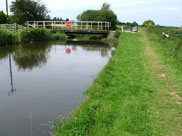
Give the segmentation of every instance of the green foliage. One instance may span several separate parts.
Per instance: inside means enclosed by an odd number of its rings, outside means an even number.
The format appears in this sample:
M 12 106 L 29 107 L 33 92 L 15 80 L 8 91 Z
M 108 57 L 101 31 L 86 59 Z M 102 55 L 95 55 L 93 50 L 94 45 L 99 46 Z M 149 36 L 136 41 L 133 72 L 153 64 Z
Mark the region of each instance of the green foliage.
M 60 33 L 59 32 L 52 34 L 52 35 L 51 39 L 54 40 L 60 40 L 65 41 L 67 39 L 65 34 L 64 33 Z
M 24 30 L 20 32 L 20 41 L 23 42 L 27 42 L 34 41 L 32 42 L 39 41 L 46 41 L 52 38 L 50 37 L 52 36 L 50 31 L 49 31 L 45 29 L 38 28 L 34 29 Z
M 0 45 L 16 44 L 14 43 L 18 42 L 17 37 L 17 35 L 15 33 L 6 31 L 4 30 L 0 30 Z
M 10 8 L 10 9 L 13 14 L 13 21 L 18 21 L 14 23 L 22 24 L 26 23 L 25 22 L 29 20 L 29 21 L 40 20 L 44 20 L 50 17 L 47 15 L 49 11 L 47 9 L 45 5 L 40 2 L 42 1 L 26 0 L 14 0 L 16 1 L 12 1 Z
M 18 15 L 9 15 L 8 18 L 10 24 L 17 23 L 19 24 L 23 24 L 27 19 L 23 17 L 25 16 L 20 16 L 20 14 Z
M 120 31 L 116 31 L 114 35 L 115 38 L 119 38 L 121 34 L 121 32 Z
M 155 25 L 154 21 L 150 20 L 145 20 L 147 21 L 143 21 L 145 22 L 141 25 L 144 27 L 154 27 Z
M 87 10 L 82 13 L 82 14 L 77 16 L 77 19 L 81 21 L 104 21 L 111 22 L 111 28 L 112 30 L 116 29 L 117 20 L 117 16 L 113 11 L 109 9 L 110 5 L 106 3 L 105 2 L 100 10 Z
M 0 24 L 4 24 L 7 23 L 7 19 L 6 16 L 3 11 L 0 11 Z

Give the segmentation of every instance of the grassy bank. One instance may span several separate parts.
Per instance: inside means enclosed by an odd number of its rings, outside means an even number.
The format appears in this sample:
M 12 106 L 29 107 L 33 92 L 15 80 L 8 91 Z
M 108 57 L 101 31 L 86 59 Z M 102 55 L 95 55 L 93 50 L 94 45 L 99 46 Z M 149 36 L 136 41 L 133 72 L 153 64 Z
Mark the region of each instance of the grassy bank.
M 76 110 L 68 121 L 64 122 L 64 119 L 60 119 L 60 123 L 54 126 L 53 131 L 55 136 L 66 135 L 74 136 L 79 135 L 114 136 L 164 136 L 168 135 L 179 136 L 182 134 L 182 118 L 181 113 L 182 109 L 181 104 L 182 100 L 179 94 L 182 89 L 181 83 L 182 75 L 182 70 L 176 66 L 179 65 L 174 61 L 169 61 L 170 55 L 167 56 L 165 47 L 157 40 L 158 36 L 145 32 L 135 34 L 127 33 L 122 33 L 117 49 L 107 65 L 99 75 L 92 85 L 85 94 L 86 99 Z
M 0 45 L 9 45 L 19 43 L 34 42 L 41 41 L 45 41 L 56 40 L 65 41 L 66 39 L 66 35 L 62 33 L 52 33 L 49 31 L 45 29 L 35 28 L 37 29 L 31 29 L 19 31 L 17 33 L 13 32 L 9 32 L 4 30 L 0 30 Z

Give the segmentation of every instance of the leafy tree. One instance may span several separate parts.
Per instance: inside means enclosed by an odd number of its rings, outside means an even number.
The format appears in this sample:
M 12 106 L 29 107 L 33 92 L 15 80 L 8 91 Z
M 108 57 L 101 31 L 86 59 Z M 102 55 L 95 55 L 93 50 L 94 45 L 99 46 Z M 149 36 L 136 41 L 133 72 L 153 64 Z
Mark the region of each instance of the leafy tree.
M 7 19 L 6 16 L 3 11 L 0 11 L 0 24 L 2 24 L 7 23 Z
M 150 20 L 145 20 L 147 21 L 143 21 L 145 22 L 141 25 L 144 27 L 154 27 L 155 25 L 154 21 Z
M 132 27 L 138 26 L 138 23 L 135 21 L 129 25 Z
M 104 21 L 111 22 L 111 28 L 112 30 L 116 29 L 117 19 L 117 17 L 115 13 L 111 10 L 110 9 L 110 4 L 104 3 L 101 8 L 100 10 L 87 10 L 85 11 L 81 14 L 77 16 L 77 20 L 82 21 Z
M 13 18 L 14 18 L 13 20 L 17 21 L 16 23 L 22 24 L 26 22 L 27 21 L 41 20 L 45 20 L 50 17 L 48 15 L 49 12 L 44 4 L 41 3 L 41 1 L 27 0 L 14 0 L 16 1 L 12 1 L 10 8 L 10 9 L 13 14 Z
M 101 8 L 101 10 L 110 10 L 110 6 L 112 6 L 108 3 L 106 3 L 104 2 Z

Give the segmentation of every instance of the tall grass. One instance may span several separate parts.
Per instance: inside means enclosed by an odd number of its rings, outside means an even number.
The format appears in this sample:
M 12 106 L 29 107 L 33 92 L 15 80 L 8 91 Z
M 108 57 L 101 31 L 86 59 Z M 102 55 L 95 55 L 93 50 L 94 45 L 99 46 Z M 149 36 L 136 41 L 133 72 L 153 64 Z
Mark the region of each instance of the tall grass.
M 35 28 L 37 29 L 34 29 L 24 30 L 20 32 L 20 41 L 23 42 L 28 42 L 33 41 L 31 42 L 40 41 L 46 41 L 51 39 L 51 35 L 50 31 L 49 31 L 45 29 Z
M 14 44 L 19 42 L 20 43 L 25 43 L 29 42 L 44 41 L 55 40 L 66 41 L 66 35 L 62 33 L 55 33 L 57 34 L 51 33 L 49 30 L 38 28 L 34 29 L 29 29 L 20 31 L 16 33 L 14 32 L 9 32 L 4 30 L 0 30 L 0 45 L 7 45 Z
M 174 29 L 165 27 L 163 28 L 159 28 L 155 27 L 157 28 L 148 28 L 147 31 L 148 32 L 157 36 L 159 38 L 154 40 L 158 40 L 159 44 L 160 42 L 162 46 L 163 45 L 167 51 L 169 51 L 170 54 L 168 54 L 178 61 L 182 62 L 182 37 L 177 37 L 176 34 L 182 34 L 182 31 L 179 29 Z M 170 37 L 166 37 L 163 33 L 170 35 L 168 36 Z
M 0 30 L 0 45 L 16 44 L 14 43 L 18 42 L 18 39 L 16 34 L 12 32 L 9 32 L 4 30 Z

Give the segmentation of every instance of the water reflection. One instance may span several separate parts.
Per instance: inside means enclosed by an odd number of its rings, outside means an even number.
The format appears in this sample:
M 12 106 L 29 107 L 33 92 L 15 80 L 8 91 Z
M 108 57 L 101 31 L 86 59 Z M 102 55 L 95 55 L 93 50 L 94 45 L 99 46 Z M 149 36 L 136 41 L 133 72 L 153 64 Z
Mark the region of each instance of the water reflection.
M 9 54 L 9 63 L 10 77 L 10 83 L 11 89 L 8 93 L 8 95 L 9 95 L 13 94 L 16 90 L 14 87 L 13 82 L 13 78 L 12 67 L 11 56 Z
M 72 45 L 73 45 L 72 48 L 72 50 L 76 51 L 76 47 L 79 45 L 83 45 L 81 46 L 82 48 L 83 49 L 88 52 L 91 51 L 100 51 L 101 56 L 103 57 L 107 57 L 109 56 L 108 51 L 113 47 L 110 47 L 106 44 L 102 42 L 98 41 L 91 41 L 93 42 L 87 41 L 68 41 L 67 44 Z
M 16 49 L 16 46 L 4 46 L 0 47 L 0 61 L 8 57 L 8 55 L 13 53 Z
M 15 62 L 18 67 L 19 70 L 31 70 L 34 68 L 39 67 L 45 65 L 49 57 L 49 53 L 53 44 L 49 42 L 47 43 L 26 44 L 22 46 L 21 45 L 17 46 L 7 47 L 1 47 L 0 50 L 0 60 L 4 59 L 4 58 L 8 57 L 8 54 L 11 54 L 13 57 L 14 62 Z M 86 55 L 88 51 L 100 51 L 101 56 L 104 57 L 108 57 L 108 50 L 110 50 L 107 45 L 102 43 L 103 42 L 97 42 L 79 41 L 69 41 L 64 45 L 65 47 L 65 53 L 70 54 L 71 54 L 72 51 L 77 51 L 77 46 L 80 46 L 81 44 L 81 48 L 84 50 L 86 50 Z M 60 43 L 54 43 L 54 45 L 58 45 Z M 71 47 L 67 47 L 67 45 L 72 45 Z M 103 46 L 100 46 L 101 45 Z
M 38 67 L 45 64 L 46 63 L 49 56 L 50 55 L 48 55 L 50 51 L 51 45 L 50 43 L 44 43 L 44 45 L 43 45 L 39 43 L 35 45 L 30 45 L 18 46 L 13 56 L 13 58 L 15 62 L 18 66 L 19 69 L 23 69 L 24 70 L 28 69 L 31 70 L 36 67 Z

